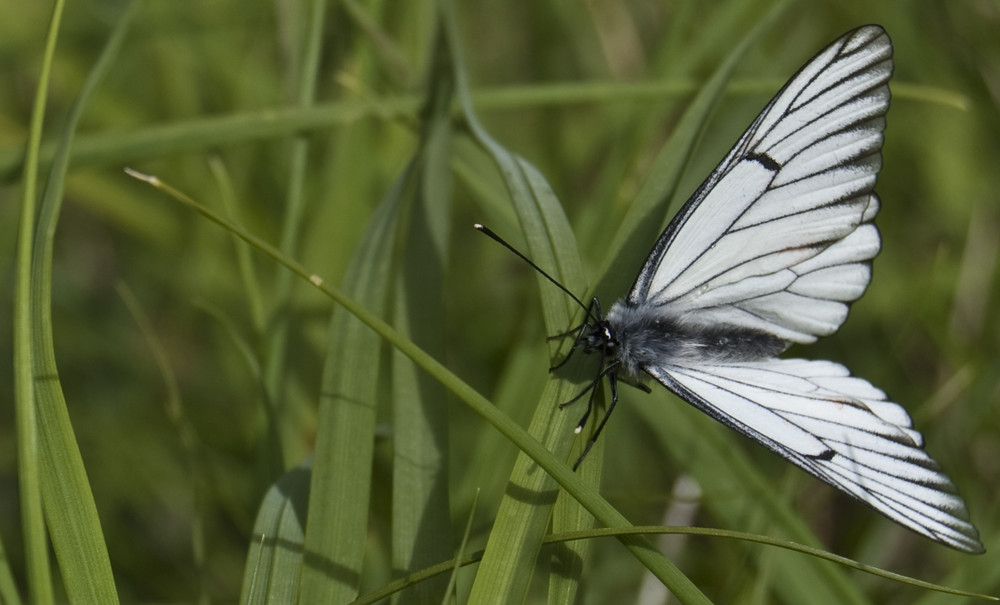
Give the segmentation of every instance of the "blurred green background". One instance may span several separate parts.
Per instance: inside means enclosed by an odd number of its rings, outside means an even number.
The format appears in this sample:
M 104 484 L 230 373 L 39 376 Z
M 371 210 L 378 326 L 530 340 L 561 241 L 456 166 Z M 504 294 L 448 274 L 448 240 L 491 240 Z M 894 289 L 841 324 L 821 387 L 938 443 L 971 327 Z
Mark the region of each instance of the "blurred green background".
M 99 511 L 119 593 L 124 602 L 234 601 L 239 595 L 254 517 L 267 486 L 312 452 L 331 303 L 306 284 L 295 282 L 290 303 L 277 309 L 279 272 L 270 259 L 254 254 L 254 271 L 265 294 L 260 314 L 246 298 L 231 235 L 122 172 L 125 165 L 154 175 L 220 211 L 226 173 L 239 221 L 268 241 L 280 241 L 295 128 L 263 112 L 289 106 L 302 70 L 300 46 L 308 20 L 304 1 L 145 2 L 114 66 L 83 116 L 56 241 L 53 277 L 54 334 L 60 379 Z M 884 242 L 871 286 L 837 335 L 791 354 L 840 361 L 909 408 L 930 452 L 959 485 L 989 552 L 977 558 L 955 553 L 906 532 L 708 419 L 691 421 L 754 462 L 830 550 L 888 569 L 973 590 L 1000 593 L 996 486 L 1000 484 L 1000 324 L 996 312 L 1000 207 L 1000 2 L 878 2 L 795 3 L 744 59 L 687 167 L 680 191 L 685 196 L 704 178 L 776 89 L 809 57 L 844 31 L 865 23 L 881 23 L 894 40 L 896 67 L 879 190 L 884 206 L 877 220 Z M 585 3 L 480 1 L 458 5 L 458 29 L 480 118 L 499 141 L 537 166 L 564 204 L 589 269 L 596 272 L 609 238 L 695 90 L 770 5 L 764 2 L 628 1 L 593 0 Z M 329 4 L 316 95 L 321 111 L 305 128 L 310 145 L 302 230 L 293 256 L 329 283 L 339 283 L 377 204 L 414 151 L 436 4 L 428 1 Z M 517 230 L 500 179 L 469 178 L 458 142 L 445 291 L 444 364 L 520 422 L 526 425 L 549 366 L 535 279 L 519 261 L 468 227 L 481 220 L 507 235 Z M 655 386 L 653 395 L 627 391 L 605 433 L 603 494 L 636 524 L 660 524 L 686 462 L 659 445 L 650 422 L 669 424 L 686 406 Z M 5 2 L 0 21 L 0 281 L 12 293 L 20 193 L 20 166 L 51 4 Z M 517 450 L 462 404 L 449 400 L 451 507 L 456 527 L 464 526 L 475 486 L 483 488 L 470 545 L 481 549 Z M 95 0 L 68 4 L 54 66 L 45 131 L 57 134 L 123 3 Z M 722 602 L 771 602 L 766 549 L 699 537 L 670 557 L 708 594 Z M 0 537 L 18 583 L 24 574 L 11 387 L 0 401 Z M 598 540 L 586 568 L 582 602 L 637 601 L 644 570 L 617 543 Z M 741 520 L 723 522 L 702 508 L 686 523 L 768 533 L 767 521 L 739 486 L 705 486 L 701 498 L 726 501 Z M 280 418 L 275 449 L 256 364 L 266 366 L 274 326 L 288 322 L 287 360 L 270 386 Z M 163 374 L 127 302 L 130 295 L 148 318 L 176 378 L 185 420 L 172 421 Z M 373 497 L 367 575 L 386 578 L 387 503 Z M 853 574 L 872 602 L 935 601 L 925 591 Z M 375 438 L 374 481 L 389 481 L 393 427 L 387 412 Z M 0 321 L 0 351 L 10 360 L 11 321 Z M 203 532 L 204 556 L 192 554 L 194 532 Z M 0 383 L 13 384 L 11 364 L 0 364 Z M 10 297 L 1 298 L 0 316 L 11 317 Z M 177 135 L 162 126 L 197 125 Z

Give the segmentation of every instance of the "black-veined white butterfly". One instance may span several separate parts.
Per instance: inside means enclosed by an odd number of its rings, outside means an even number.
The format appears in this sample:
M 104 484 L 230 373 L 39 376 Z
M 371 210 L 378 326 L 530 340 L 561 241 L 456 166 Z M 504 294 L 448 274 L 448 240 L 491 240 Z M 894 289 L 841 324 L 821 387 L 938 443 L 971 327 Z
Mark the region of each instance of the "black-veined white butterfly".
M 881 27 L 871 24 L 846 33 L 805 64 L 775 96 L 659 237 L 628 295 L 603 315 L 596 299 L 588 306 L 586 322 L 566 335 L 575 336 L 574 349 L 601 354 L 602 362 L 580 430 L 593 407 L 593 393 L 607 377 L 613 399 L 587 447 L 593 443 L 617 402 L 617 378 L 638 380 L 644 373 L 718 421 L 755 440 L 806 471 L 866 503 L 898 523 L 945 545 L 971 553 L 985 552 L 955 485 L 923 450 L 923 441 L 904 408 L 836 362 L 777 358 L 791 343 L 807 344 L 835 332 L 847 317 L 849 304 L 863 295 L 871 276 L 871 262 L 880 249 L 880 234 L 872 222 L 880 206 L 873 189 L 879 169 L 893 64 L 891 40 Z M 584 306 L 576 297 L 520 253 L 514 251 Z M 476 227 L 504 243 L 486 228 Z

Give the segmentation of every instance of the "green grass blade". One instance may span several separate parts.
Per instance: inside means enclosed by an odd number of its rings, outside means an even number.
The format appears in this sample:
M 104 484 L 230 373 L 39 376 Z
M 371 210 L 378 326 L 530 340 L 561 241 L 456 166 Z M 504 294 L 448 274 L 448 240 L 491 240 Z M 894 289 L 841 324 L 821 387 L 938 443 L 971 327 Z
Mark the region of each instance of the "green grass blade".
M 355 597 L 359 589 L 367 532 L 380 360 L 381 340 L 350 312 L 337 308 L 332 317 L 323 381 L 305 542 L 307 555 L 300 585 L 299 603 L 345 602 Z M 345 279 L 345 287 L 372 318 L 383 314 L 391 278 L 390 270 L 399 215 L 406 188 L 412 183 L 412 165 L 399 178 L 380 204 Z
M 570 605 L 577 602 L 585 562 L 591 548 L 591 541 L 582 540 L 560 544 L 551 548 L 551 571 L 549 575 L 548 603 Z M 581 503 L 569 495 L 566 491 L 560 490 L 552 516 L 552 533 L 556 534 L 592 528 L 594 524 L 594 517 Z M 577 472 L 584 480 L 588 486 L 600 486 L 603 466 L 595 462 L 603 460 L 606 440 L 598 440 L 588 454 L 594 462 L 581 465 Z M 582 452 L 583 441 L 577 440 L 571 452 L 571 458 L 578 457 Z
M 318 103 L 310 107 L 279 107 L 230 113 L 222 116 L 200 117 L 141 128 L 127 132 L 85 134 L 80 136 L 71 156 L 71 167 L 108 167 L 236 144 L 286 137 L 304 131 L 321 131 L 336 127 L 354 124 L 366 118 L 376 118 L 386 121 L 414 118 L 420 107 L 420 97 L 404 94 L 376 99 L 355 99 Z M 474 106 L 481 111 L 528 109 L 535 107 L 575 105 L 587 102 L 619 103 L 685 97 L 701 89 L 700 82 L 687 76 L 663 81 L 657 80 L 628 83 L 597 81 L 565 83 L 540 83 L 527 86 L 510 86 L 480 89 L 470 94 Z M 917 99 L 944 108 L 964 109 L 969 103 L 968 98 L 947 88 L 898 82 L 893 85 L 894 99 Z M 0 145 L 0 182 L 10 182 L 19 177 L 24 161 L 24 144 L 12 145 Z M 729 87 L 730 92 L 736 95 L 772 91 L 784 82 L 779 80 L 733 79 Z M 39 155 L 41 166 L 50 163 L 55 150 L 52 144 L 42 144 Z
M 861 572 L 892 581 L 926 589 L 933 592 L 929 592 L 926 599 L 946 598 L 950 596 L 960 596 L 997 601 L 1000 597 L 965 590 L 955 589 L 943 584 L 937 584 L 882 569 L 813 547 L 758 534 L 713 528 L 692 527 L 637 526 L 624 530 L 601 529 L 563 534 L 553 534 L 546 538 L 546 544 L 561 543 L 602 536 L 615 536 L 625 533 L 652 535 L 673 535 L 680 534 L 720 538 L 774 547 L 779 550 L 804 554 L 816 559 L 837 564 L 843 568 Z M 804 599 L 811 602 L 817 595 Z
M 41 450 L 35 379 L 35 359 L 38 355 L 33 342 L 40 328 L 36 325 L 32 301 L 34 258 L 33 260 L 39 152 L 52 67 L 64 3 L 60 0 L 54 3 L 38 85 L 35 96 L 22 177 L 22 201 L 16 265 L 16 285 L 14 309 L 14 383 L 19 491 L 27 575 L 29 601 L 45 604 L 53 602 L 52 574 L 48 558 L 48 544 L 43 516 Z
M 857 571 L 893 581 L 918 587 L 932 591 L 919 601 L 920 605 L 934 605 L 954 602 L 953 596 L 961 596 L 996 601 L 1000 598 L 986 594 L 951 588 L 946 585 L 932 583 L 874 567 L 812 547 L 755 534 L 711 528 L 689 527 L 636 526 L 626 529 L 597 529 L 561 534 L 550 534 L 544 541 L 546 545 L 556 545 L 602 537 L 615 537 L 625 534 L 707 536 L 764 545 L 808 555 Z M 352 602 L 352 605 L 365 605 L 378 602 L 414 583 L 423 581 L 432 576 L 451 572 L 458 566 L 470 565 L 482 561 L 483 551 L 464 554 L 459 553 L 455 559 L 436 564 L 386 585 Z
M 0 602 L 10 605 L 20 605 L 22 601 L 18 592 L 5 549 L 2 542 L 0 542 Z
M 447 265 L 451 204 L 451 106 L 453 82 L 446 44 L 440 39 L 434 46 L 427 89 L 428 93 L 414 171 L 416 183 L 410 192 L 413 197 L 407 204 L 408 219 L 394 298 L 394 322 L 400 333 L 437 358 L 444 358 L 445 312 L 445 269 Z M 448 414 L 444 387 L 398 351 L 394 351 L 392 361 L 393 446 L 392 523 L 392 569 L 398 574 L 420 569 L 447 558 L 453 553 L 452 525 L 450 517 L 448 447 Z M 399 603 L 428 603 L 438 601 L 448 586 L 444 576 L 419 584 L 399 596 Z
M 446 605 L 454 594 L 458 573 L 461 563 L 466 557 L 466 553 L 469 539 L 475 517 L 478 507 L 480 491 L 476 490 L 471 503 L 470 510 L 465 529 L 462 536 L 462 540 L 457 550 L 454 560 L 454 565 L 451 571 L 447 588 L 442 599 L 442 605 Z
M 304 557 L 304 531 L 312 468 L 311 460 L 307 460 L 281 477 L 267 492 L 258 511 L 245 568 L 240 602 L 249 605 L 296 602 L 299 589 L 299 580 Z
M 531 580 L 542 539 L 546 533 L 557 491 L 554 479 L 538 471 L 535 461 L 523 453 L 517 457 L 507 493 L 501 503 L 470 597 L 471 601 L 515 602 L 523 600 Z M 456 45 L 452 45 L 459 84 L 458 95 L 463 106 L 464 116 L 474 136 L 493 158 L 499 168 L 515 207 L 528 248 L 528 253 L 539 266 L 548 268 L 553 276 L 572 289 L 582 291 L 584 280 L 581 263 L 574 246 L 575 239 L 557 199 L 544 179 L 530 164 L 503 148 L 479 124 L 472 110 Z M 573 437 L 573 416 L 559 412 L 558 403 L 572 398 L 573 385 L 568 380 L 551 380 L 546 387 L 527 431 L 558 457 L 566 459 Z M 551 333 L 563 332 L 570 323 L 572 310 L 563 294 L 539 277 L 546 325 Z
M 553 478 L 537 471 L 537 457 L 524 453 L 516 461 L 507 494 L 503 499 L 469 600 L 489 599 L 495 602 L 518 602 L 524 599 L 541 542 L 545 534 L 557 492 Z M 584 291 L 585 280 L 574 236 L 559 202 L 542 175 L 529 163 L 504 149 L 479 124 L 472 109 L 454 29 L 449 32 L 456 68 L 457 92 L 467 122 L 475 137 L 497 163 L 513 201 L 531 257 L 571 290 Z M 576 416 L 561 412 L 557 404 L 569 400 L 579 387 L 568 379 L 559 378 L 548 381 L 528 431 L 558 458 L 565 459 L 575 436 L 572 432 Z M 644 540 L 633 537 L 623 538 L 623 543 L 669 586 L 684 603 L 708 602 L 697 588 L 667 560 L 652 550 Z M 559 333 L 572 324 L 571 318 L 580 314 L 565 296 L 540 277 L 544 322 L 551 333 Z M 626 520 L 605 502 L 595 511 L 595 500 L 600 500 L 594 484 L 587 488 L 594 500 L 581 503 L 604 523 L 612 526 L 629 525 Z M 453 15 L 446 13 L 446 28 L 454 28 Z M 586 384 L 579 376 L 572 376 L 578 384 Z M 582 499 L 578 491 L 570 490 L 575 498 Z M 555 588 L 558 592 L 567 593 L 565 588 Z M 564 353 L 569 343 L 561 344 Z M 582 514 L 577 521 L 586 522 Z
M 52 248 L 60 210 L 74 133 L 89 99 L 117 56 L 120 46 L 141 3 L 135 1 L 125 9 L 83 86 L 69 116 L 53 161 L 47 188 L 41 206 L 32 254 L 31 281 L 32 358 L 29 363 L 35 374 L 35 393 L 37 408 L 37 428 L 42 469 L 40 477 L 47 522 L 68 598 L 72 602 L 117 603 L 118 597 L 100 521 L 58 379 L 51 322 L 51 282 Z M 32 583 L 32 598 L 44 602 L 51 599 L 51 587 L 41 588 Z M 53 51 L 62 3 L 57 3 L 49 51 Z M 26 179 L 35 180 L 35 175 L 26 175 Z
M 278 271 L 274 288 L 274 312 L 271 317 L 265 369 L 264 373 L 266 390 L 270 401 L 275 402 L 279 411 L 283 408 L 282 384 L 285 373 L 285 361 L 288 354 L 289 323 L 290 315 L 285 311 L 289 307 L 294 276 L 286 271 Z M 291 143 L 288 183 L 280 242 L 280 249 L 290 256 L 295 256 L 300 244 L 306 201 L 305 184 L 310 145 L 306 135 L 300 134 Z M 305 109 L 314 103 L 325 20 L 327 0 L 312 0 L 309 4 L 309 10 L 300 77 L 295 104 Z M 278 424 L 269 428 L 274 434 L 281 435 L 281 416 L 279 412 L 274 417 Z M 272 467 L 283 468 L 283 462 L 280 458 L 273 461 Z
M 250 248 L 245 242 L 233 237 L 241 281 L 249 308 L 252 325 L 257 339 L 262 339 L 266 328 L 266 323 L 263 297 Z M 235 222 L 240 222 L 237 218 L 238 214 L 232 182 L 223 163 L 217 156 L 209 159 L 209 166 L 219 185 L 221 204 L 228 218 Z

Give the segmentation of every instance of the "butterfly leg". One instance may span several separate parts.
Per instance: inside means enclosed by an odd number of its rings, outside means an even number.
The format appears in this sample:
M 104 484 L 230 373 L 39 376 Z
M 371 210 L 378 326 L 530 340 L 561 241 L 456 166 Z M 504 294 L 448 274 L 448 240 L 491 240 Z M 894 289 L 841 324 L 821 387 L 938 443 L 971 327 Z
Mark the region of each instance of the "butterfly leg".
M 596 376 L 590 384 L 569 400 L 559 404 L 559 409 L 561 410 L 579 400 L 588 393 L 591 393 L 591 397 L 587 409 L 576 430 L 576 432 L 580 432 L 588 417 L 592 405 L 593 393 L 596 389 L 604 375 L 603 371 Z
M 554 365 L 550 366 L 549 371 L 551 373 L 557 370 L 566 364 L 569 360 L 574 352 L 578 347 L 586 328 L 591 324 L 585 322 L 573 329 L 563 333 L 551 336 L 546 339 L 548 341 L 564 338 L 571 335 L 575 332 L 574 344 L 572 346 L 569 353 L 560 361 Z
M 611 395 L 611 401 L 607 408 L 603 417 L 595 430 L 588 440 L 583 451 L 572 467 L 574 471 L 577 469 L 592 448 L 610 417 L 611 414 L 618 401 L 617 382 L 617 371 L 618 363 L 614 362 L 603 369 L 598 376 L 598 380 L 607 374 Z M 596 384 L 588 403 L 588 408 L 576 430 L 577 433 L 581 432 L 587 420 L 593 406 L 593 401 L 596 390 Z
M 595 296 L 586 310 L 588 319 L 579 325 L 565 332 L 547 337 L 546 340 L 550 341 L 565 338 L 572 335 L 574 336 L 574 342 L 569 353 L 559 362 L 548 369 L 550 373 L 556 371 L 568 362 L 574 351 L 579 347 L 587 328 L 591 327 L 590 318 L 596 318 L 599 320 L 603 317 L 599 301 Z

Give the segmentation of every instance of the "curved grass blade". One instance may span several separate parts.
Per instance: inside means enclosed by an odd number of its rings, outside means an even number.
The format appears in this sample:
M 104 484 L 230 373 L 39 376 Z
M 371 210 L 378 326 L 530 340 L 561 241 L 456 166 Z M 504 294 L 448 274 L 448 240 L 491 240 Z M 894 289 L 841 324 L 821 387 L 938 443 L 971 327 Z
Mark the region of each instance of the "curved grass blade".
M 48 544 L 43 513 L 41 453 L 36 388 L 35 359 L 38 355 L 34 343 L 39 328 L 36 324 L 33 304 L 33 271 L 37 262 L 32 256 L 36 245 L 34 241 L 39 152 L 49 84 L 64 2 L 57 0 L 50 21 L 42 67 L 33 107 L 22 179 L 23 192 L 16 262 L 16 285 L 14 305 L 14 385 L 17 444 L 18 478 L 29 597 L 31 601 L 44 604 L 53 602 L 52 575 L 47 552 Z
M 936 584 L 881 569 L 815 548 L 789 541 L 751 533 L 712 528 L 653 526 L 634 526 L 629 528 L 615 529 L 594 529 L 546 536 L 544 544 L 551 545 L 603 537 L 618 537 L 625 534 L 646 535 L 680 535 L 703 536 L 760 544 L 807 555 L 877 577 L 910 585 L 937 593 L 929 596 L 952 595 L 994 601 L 1000 600 L 997 596 L 951 588 L 940 584 Z M 351 605 L 367 605 L 379 602 L 397 592 L 436 575 L 448 573 L 458 567 L 474 564 L 482 560 L 485 551 L 460 554 L 453 559 L 441 562 L 397 580 L 352 601 Z
M 34 401 L 19 402 L 19 410 L 23 410 L 22 403 L 37 406 L 37 427 L 19 427 L 29 430 L 18 441 L 33 440 L 36 429 L 40 449 L 36 455 L 41 463 L 40 479 L 47 523 L 70 602 L 118 603 L 118 597 L 100 521 L 59 382 L 54 350 L 51 317 L 51 282 L 52 248 L 60 210 L 74 133 L 91 95 L 110 67 L 141 3 L 133 2 L 125 9 L 83 87 L 66 123 L 53 163 L 39 214 L 35 239 L 23 238 L 21 246 L 32 246 L 30 282 L 31 318 L 21 317 L 15 329 L 23 332 L 30 323 L 31 350 L 17 374 L 33 371 Z M 48 580 L 33 574 L 30 581 L 33 602 L 51 601 L 51 586 L 42 587 L 39 582 Z M 57 2 L 48 45 L 46 65 L 50 64 L 63 3 Z M 28 161 L 25 174 L 26 202 L 33 195 L 34 161 Z M 29 292 L 20 293 L 25 284 L 19 275 L 19 303 Z M 28 220 L 34 215 L 30 202 L 25 205 Z M 37 547 L 36 536 L 26 541 Z M 44 100 L 44 83 L 38 96 Z
M 429 68 L 426 105 L 422 111 L 419 144 L 414 161 L 413 186 L 408 188 L 407 223 L 401 229 L 403 238 L 401 259 L 395 271 L 394 323 L 400 333 L 437 358 L 443 358 L 445 350 L 445 271 L 447 266 L 451 205 L 451 108 L 453 84 L 446 46 L 439 40 L 434 44 Z M 397 427 L 393 440 L 392 527 L 392 566 L 394 574 L 404 574 L 448 557 L 453 553 L 452 523 L 450 514 L 448 448 L 448 416 L 444 386 L 424 373 L 406 356 L 396 350 L 392 354 L 392 396 L 393 426 Z M 447 579 L 443 577 L 418 585 L 406 593 L 404 602 L 425 603 L 438 601 L 447 589 Z
M 500 171 L 514 205 L 530 255 L 539 265 L 550 268 L 554 277 L 572 289 L 582 292 L 585 281 L 572 230 L 558 200 L 541 173 L 521 157 L 509 152 L 493 139 L 478 122 L 472 108 L 450 14 L 451 6 L 442 7 L 442 28 L 448 37 L 463 115 L 475 139 L 493 159 Z M 523 601 L 531 580 L 542 539 L 546 533 L 557 493 L 557 486 L 552 477 L 538 471 L 536 462 L 522 452 L 515 462 L 507 493 L 503 499 L 487 545 L 486 554 L 477 574 L 470 598 L 474 603 L 488 598 L 496 602 Z M 559 377 L 547 383 L 528 430 L 559 458 L 566 459 L 573 437 L 574 415 L 560 412 L 558 404 L 571 398 L 576 387 L 568 380 Z M 539 276 L 545 324 L 550 334 L 563 332 L 579 312 L 562 294 Z M 592 523 L 592 519 L 585 515 L 574 518 L 575 523 Z M 561 589 L 574 593 L 575 580 Z M 569 512 L 565 511 L 564 520 L 569 523 Z M 588 472 L 591 479 L 599 476 Z M 567 343 L 558 343 L 564 350 Z

